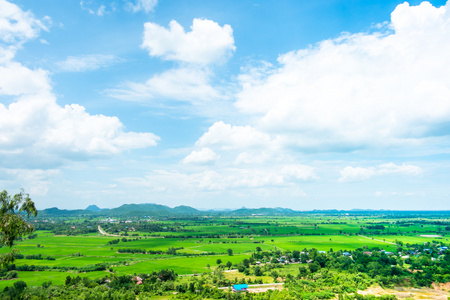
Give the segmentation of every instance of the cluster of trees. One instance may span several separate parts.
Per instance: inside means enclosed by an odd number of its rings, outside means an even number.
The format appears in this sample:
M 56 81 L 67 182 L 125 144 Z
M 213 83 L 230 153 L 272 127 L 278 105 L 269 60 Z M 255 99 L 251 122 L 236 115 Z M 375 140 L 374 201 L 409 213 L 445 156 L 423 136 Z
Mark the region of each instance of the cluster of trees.
M 79 267 L 73 266 L 58 266 L 36 265 L 30 265 L 26 264 L 22 265 L 17 265 L 13 263 L 6 266 L 0 269 L 0 277 L 4 278 L 3 277 L 10 272 L 23 271 L 44 271 L 48 270 L 67 271 L 75 271 L 80 273 L 85 272 L 102 271 L 107 269 L 111 266 L 107 263 L 100 263 L 92 265 L 80 266 Z
M 118 251 L 116 252 L 121 253 L 134 253 L 132 254 L 136 253 L 145 254 L 148 252 L 144 249 L 132 248 L 121 248 L 116 250 Z M 161 253 L 162 255 L 162 250 Z
M 22 259 L 39 260 L 55 260 L 55 258 L 50 256 L 45 256 L 45 257 L 41 254 L 28 255 L 24 256 L 23 254 L 19 253 L 15 253 L 14 255 L 15 259 Z

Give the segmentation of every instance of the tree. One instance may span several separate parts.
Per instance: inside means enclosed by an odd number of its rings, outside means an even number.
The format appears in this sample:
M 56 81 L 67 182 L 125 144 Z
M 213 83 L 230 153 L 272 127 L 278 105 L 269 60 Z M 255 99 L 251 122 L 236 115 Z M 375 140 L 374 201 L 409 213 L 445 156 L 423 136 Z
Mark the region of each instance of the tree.
M 233 255 L 233 251 L 230 247 L 228 250 L 227 248 L 227 252 L 229 256 L 232 256 Z
M 256 266 L 254 270 L 255 277 L 256 276 L 262 276 L 263 274 L 263 273 L 262 269 L 258 266 Z
M 221 259 L 217 259 L 216 263 L 218 264 L 218 265 L 222 263 L 222 260 Z
M 307 266 L 309 266 L 309 271 L 310 269 L 311 273 L 313 273 L 317 272 L 321 268 L 319 263 L 315 262 L 313 263 L 311 263 Z
M 0 242 L 11 249 L 16 239 L 25 235 L 30 234 L 34 231 L 34 227 L 26 221 L 24 214 L 28 218 L 37 215 L 37 211 L 33 202 L 27 193 L 26 195 L 23 189 L 19 193 L 12 196 L 8 195 L 7 191 L 3 190 L 0 194 Z M 14 254 L 18 252 L 16 249 L 12 249 L 9 253 L 0 256 L 0 264 L 5 267 L 14 261 Z

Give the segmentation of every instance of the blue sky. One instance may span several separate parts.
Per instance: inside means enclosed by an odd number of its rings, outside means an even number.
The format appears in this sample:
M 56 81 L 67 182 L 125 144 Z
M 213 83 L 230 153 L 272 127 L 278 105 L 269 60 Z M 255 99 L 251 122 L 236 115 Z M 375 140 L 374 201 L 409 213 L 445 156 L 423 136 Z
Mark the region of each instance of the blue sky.
M 450 209 L 450 146 L 450 5 L 443 1 L 237 1 L 175 1 L 154 0 L 80 1 L 30 0 L 12 1 L 0 0 L 0 188 L 15 194 L 22 186 L 41 209 L 55 206 L 69 209 L 84 208 L 93 203 L 108 209 L 126 203 L 157 203 L 171 206 L 188 205 L 198 208 L 284 207 L 300 210 L 325 209 Z

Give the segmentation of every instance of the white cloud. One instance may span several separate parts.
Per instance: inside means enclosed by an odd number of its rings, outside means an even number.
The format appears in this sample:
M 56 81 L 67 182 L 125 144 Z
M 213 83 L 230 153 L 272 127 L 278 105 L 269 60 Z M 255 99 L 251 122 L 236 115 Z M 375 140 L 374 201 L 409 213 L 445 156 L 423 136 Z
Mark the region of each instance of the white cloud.
M 22 187 L 29 193 L 34 196 L 43 196 L 47 194 L 49 187 L 51 184 L 50 178 L 61 173 L 56 169 L 50 169 L 46 170 L 38 169 L 31 170 L 25 169 L 0 169 L 0 178 L 6 179 L 7 181 L 14 182 L 14 184 Z
M 366 168 L 358 167 L 354 167 L 348 166 L 340 171 L 341 176 L 339 180 L 341 182 L 348 182 L 366 180 L 374 176 L 383 175 L 395 174 L 416 176 L 421 174 L 422 170 L 420 167 L 408 164 L 396 165 L 393 163 L 388 163 L 386 164 L 382 164 L 376 167 Z
M 166 171 L 160 170 L 150 174 L 143 178 L 122 178 L 117 180 L 132 186 L 150 187 L 154 188 L 162 186 L 166 187 L 169 191 L 177 190 L 184 192 L 195 190 L 199 192 L 204 191 L 246 190 L 248 189 L 257 190 L 267 188 L 288 187 L 295 188 L 299 181 L 305 181 L 318 179 L 313 169 L 307 166 L 299 165 L 293 167 L 285 165 L 280 167 L 264 169 L 253 169 L 229 168 L 218 170 L 206 170 L 201 172 L 191 173 L 184 173 L 177 171 Z M 298 196 L 304 196 L 303 192 Z
M 74 104 L 63 107 L 57 105 L 54 96 L 50 94 L 41 94 L 39 95 L 24 96 L 7 107 L 0 103 L 0 130 L 2 134 L 0 141 L 0 158 L 4 165 L 14 164 L 43 166 L 62 163 L 64 160 L 79 159 L 116 154 L 122 151 L 135 148 L 142 148 L 155 145 L 160 138 L 151 133 L 124 132 L 124 127 L 118 118 L 101 115 L 91 115 L 85 111 L 84 107 Z
M 123 62 L 123 59 L 113 55 L 94 54 L 90 54 L 91 55 L 69 56 L 66 60 L 56 63 L 57 71 L 68 72 L 80 72 L 91 71 L 96 70 L 100 68 L 105 68 L 117 63 Z
M 40 69 L 31 70 L 16 62 L 8 62 L 4 64 L 0 64 L 0 95 L 11 95 L 16 96 L 28 94 L 43 94 L 48 92 L 51 88 L 48 70 L 47 71 Z M 0 112 L 2 106 L 0 102 Z
M 442 128 L 450 118 L 450 69 L 446 66 L 450 65 L 450 3 L 437 9 L 426 1 L 419 6 L 411 7 L 406 3 L 399 5 L 392 14 L 392 19 L 388 30 L 371 33 L 345 34 L 336 39 L 324 41 L 310 48 L 283 54 L 278 58 L 279 66 L 275 67 L 268 65 L 239 76 L 242 88 L 237 97 L 236 108 L 254 118 L 253 126 L 259 130 L 282 135 L 285 143 L 305 149 L 340 151 L 349 149 L 423 143 L 426 138 L 432 136 L 445 136 L 450 133 Z
M 4 0 L 0 0 L 0 40 L 6 43 L 18 43 L 35 38 L 39 35 L 40 30 L 48 30 L 43 21 L 35 19 L 33 14 L 30 12 L 23 12 L 17 5 Z M 44 21 L 49 19 L 47 16 Z
M 106 92 L 111 96 L 124 100 L 131 101 L 147 101 L 151 99 L 167 99 L 190 102 L 194 104 L 198 104 L 202 102 L 207 102 L 216 99 L 222 98 L 220 92 L 213 87 L 210 81 L 211 74 L 208 70 L 193 68 L 181 68 L 177 69 L 171 69 L 160 74 L 156 74 L 148 80 L 144 84 L 131 82 L 124 83 L 121 88 L 107 90 Z
M 304 181 L 317 179 L 313 168 L 306 166 L 299 165 L 295 166 L 284 166 L 276 168 L 262 169 L 231 168 L 217 172 L 217 171 L 208 170 L 201 173 L 196 173 L 189 176 L 197 184 L 199 188 L 206 190 L 248 189 L 282 186 L 289 186 L 298 181 L 299 180 Z
M 372 169 L 359 167 L 354 167 L 348 166 L 341 170 L 340 172 L 341 176 L 339 180 L 341 182 L 357 181 L 364 180 L 368 179 L 372 177 L 376 174 L 376 171 Z
M 110 6 L 111 10 L 107 10 L 107 7 L 104 5 L 97 6 L 93 1 L 89 0 L 85 1 L 80 1 L 80 5 L 82 9 L 88 11 L 90 14 L 99 16 L 103 16 L 108 13 L 115 10 L 115 3 L 113 2 Z
M 220 121 L 213 124 L 208 130 L 195 144 L 199 146 L 217 146 L 223 149 L 234 149 L 258 147 L 270 147 L 274 145 L 273 141 L 268 134 L 261 132 L 250 126 L 233 126 Z
M 234 162 L 234 164 L 238 165 L 245 164 L 260 164 L 264 163 L 269 160 L 271 155 L 265 151 L 261 151 L 255 150 L 257 151 L 245 151 L 238 154 Z
M 212 149 L 205 147 L 198 151 L 193 151 L 187 156 L 183 159 L 183 163 L 186 164 L 194 163 L 195 164 L 203 164 L 212 162 L 218 159 L 221 156 L 217 155 Z
M 173 100 L 186 102 L 195 106 L 199 113 L 213 110 L 222 103 L 212 103 L 213 100 L 224 100 L 226 96 L 222 89 L 215 87 L 212 82 L 214 75 L 210 68 L 210 64 L 223 62 L 235 50 L 232 30 L 229 25 L 219 26 L 216 22 L 204 19 L 194 19 L 191 31 L 186 33 L 182 27 L 175 21 L 171 21 L 168 29 L 154 23 L 149 22 L 145 24 L 142 48 L 148 50 L 150 55 L 159 57 L 165 60 L 172 60 L 182 63 L 176 68 L 170 69 L 149 78 L 145 83 L 129 82 L 122 83 L 118 88 L 106 90 L 106 93 L 113 97 L 129 101 L 136 101 L 150 103 L 154 99 L 160 101 Z M 207 103 L 213 108 L 198 107 Z
M 190 32 L 185 32 L 184 28 L 173 19 L 169 24 L 169 30 L 157 24 L 149 22 L 145 23 L 144 37 L 142 45 L 144 49 L 148 50 L 150 55 L 160 57 L 165 60 L 172 60 L 187 63 L 205 65 L 222 62 L 235 51 L 233 31 L 230 25 L 221 26 L 215 22 L 207 19 L 194 19 Z
M 103 5 L 101 5 L 98 9 L 96 14 L 99 16 L 103 16 L 106 12 L 106 7 Z
M 41 69 L 32 70 L 14 61 L 14 51 L 10 49 L 0 48 L 0 96 L 6 96 L 10 105 L 0 104 L 0 160 L 3 167 L 14 168 L 45 168 L 63 163 L 66 160 L 76 160 L 116 154 L 129 149 L 142 148 L 156 145 L 159 138 L 151 133 L 145 133 L 125 132 L 124 126 L 117 117 L 110 117 L 102 115 L 92 115 L 86 112 L 84 108 L 77 104 L 67 105 L 63 107 L 59 106 L 53 93 L 48 72 Z M 27 39 L 36 37 L 41 27 L 31 14 L 23 12 L 16 6 L 4 1 L 0 1 L 0 38 L 5 41 L 22 42 Z
M 148 13 L 154 10 L 154 9 L 158 2 L 158 0 L 136 0 L 136 1 L 133 5 L 133 2 L 129 2 L 128 5 L 128 6 L 131 10 L 134 13 L 138 12 L 142 10 Z
M 396 174 L 415 175 L 419 175 L 422 173 L 422 169 L 420 167 L 412 165 L 404 164 L 400 165 L 396 165 L 393 163 L 386 163 L 388 164 L 383 164 L 378 167 L 378 173 L 382 175 L 385 174 Z

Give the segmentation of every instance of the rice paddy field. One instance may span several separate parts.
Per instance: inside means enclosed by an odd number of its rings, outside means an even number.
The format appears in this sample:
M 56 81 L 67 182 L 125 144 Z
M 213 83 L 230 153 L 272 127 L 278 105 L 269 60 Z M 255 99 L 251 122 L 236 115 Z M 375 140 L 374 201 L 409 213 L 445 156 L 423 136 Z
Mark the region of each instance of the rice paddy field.
M 42 271 L 18 271 L 18 279 L 0 281 L 0 289 L 13 284 L 14 280 L 24 280 L 29 286 L 40 285 L 44 282 L 51 281 L 55 284 L 63 284 L 67 275 L 93 278 L 99 278 L 112 273 L 119 275 L 130 274 L 149 273 L 163 269 L 172 269 L 180 275 L 210 272 L 218 265 L 218 259 L 224 264 L 229 261 L 234 264 L 250 257 L 255 250 L 266 251 L 279 250 L 283 252 L 315 248 L 320 251 L 352 250 L 365 247 L 375 247 L 394 252 L 397 248 L 396 242 L 400 241 L 406 244 L 421 244 L 438 240 L 447 242 L 450 232 L 447 224 L 450 220 L 446 218 L 388 218 L 376 216 L 352 216 L 312 215 L 310 216 L 283 216 L 263 217 L 259 216 L 241 217 L 226 217 L 167 220 L 152 220 L 153 224 L 157 224 L 168 230 L 155 232 L 135 230 L 132 236 L 114 236 L 103 235 L 99 231 L 86 234 L 59 235 L 50 230 L 37 230 L 34 238 L 17 241 L 15 247 L 23 257 L 15 260 L 15 266 L 32 266 L 41 267 Z M 39 219 L 35 223 L 43 222 L 65 228 L 83 227 L 88 221 L 91 227 L 101 225 L 106 233 L 113 228 L 111 224 L 101 222 L 95 219 L 86 220 L 82 218 Z M 142 220 L 134 219 L 131 223 L 125 219 L 115 221 L 114 228 L 124 228 L 122 235 L 134 225 L 137 229 Z M 96 271 L 84 271 L 97 264 L 107 264 L 106 270 Z M 143 249 L 143 253 L 128 253 L 134 249 Z M 8 253 L 10 249 L 2 246 L 0 253 Z M 176 249 L 176 253 L 167 254 L 170 248 Z M 39 254 L 42 259 L 35 259 Z M 228 254 L 230 248 L 233 255 Z

